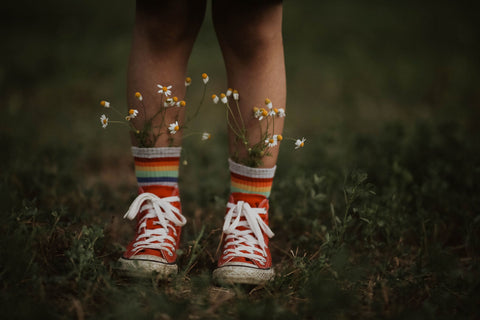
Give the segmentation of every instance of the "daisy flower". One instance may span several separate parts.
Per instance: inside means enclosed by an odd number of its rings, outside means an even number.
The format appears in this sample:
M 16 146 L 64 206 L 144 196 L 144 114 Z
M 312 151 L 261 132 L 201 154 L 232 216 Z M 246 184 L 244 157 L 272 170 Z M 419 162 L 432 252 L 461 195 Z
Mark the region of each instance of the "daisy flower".
M 229 97 L 232 95 L 233 91 L 231 88 L 227 88 L 229 89 L 226 91 L 226 96 Z
M 208 140 L 211 139 L 211 134 L 206 132 L 205 131 L 202 135 L 202 141 Z
M 129 115 L 130 119 L 131 119 L 135 118 L 138 114 L 138 110 L 134 109 L 130 109 L 129 111 Z
M 295 149 L 301 148 L 304 147 L 304 142 L 307 140 L 304 138 L 300 139 L 302 140 L 298 139 L 296 140 L 295 145 L 296 145 Z
M 107 127 L 108 123 L 108 119 L 105 114 L 102 114 L 100 118 L 101 124 L 102 122 L 102 127 L 105 128 Z
M 164 107 L 169 107 L 174 105 L 174 100 L 171 98 L 167 98 L 164 103 Z
M 177 107 L 185 107 L 186 106 L 186 102 L 182 100 L 182 101 L 177 102 Z
M 185 85 L 186 87 L 190 86 L 192 79 L 190 77 L 186 77 L 185 81 Z
M 268 111 L 263 108 L 260 108 L 258 112 L 259 112 L 258 116 L 258 120 L 260 121 L 269 114 Z
M 209 80 L 209 78 L 207 74 L 205 73 L 202 74 L 202 79 L 205 85 L 206 84 L 207 84 Z
M 143 100 L 143 96 L 139 93 L 141 92 L 137 92 L 136 91 L 135 96 L 139 101 L 142 101 Z
M 281 118 L 285 117 L 286 116 L 285 109 L 283 108 L 279 108 L 276 112 L 277 116 Z
M 213 94 L 211 97 L 214 103 L 217 104 L 219 100 L 219 97 L 217 95 Z
M 176 132 L 180 129 L 179 126 L 178 121 L 175 122 L 170 124 L 168 128 L 169 131 L 171 135 L 176 134 Z
M 175 106 L 179 107 L 179 100 L 178 98 L 174 96 L 172 99 L 171 106 Z
M 277 135 L 274 135 L 270 138 L 265 140 L 265 145 L 266 143 L 268 147 L 273 147 L 277 145 L 277 139 L 278 139 Z
M 237 90 L 235 90 L 237 89 L 233 90 L 233 96 L 234 100 L 239 100 L 239 94 Z
M 225 94 L 223 93 L 221 93 L 220 96 L 221 102 L 225 104 L 227 104 L 228 100 Z
M 269 109 L 271 110 L 273 106 L 271 101 L 269 100 L 271 99 L 266 98 L 265 100 L 265 104 L 268 108 Z
M 158 92 L 158 93 L 163 94 L 167 97 L 171 95 L 171 93 L 172 93 L 170 89 L 172 88 L 171 84 L 170 86 L 163 86 L 159 84 L 156 86 L 161 89 Z
M 102 100 L 100 103 L 100 105 L 106 108 L 109 108 L 110 107 L 110 103 L 108 101 Z
M 261 116 L 262 112 L 261 111 L 258 107 L 255 107 L 253 108 L 254 118 L 258 118 L 257 119 Z

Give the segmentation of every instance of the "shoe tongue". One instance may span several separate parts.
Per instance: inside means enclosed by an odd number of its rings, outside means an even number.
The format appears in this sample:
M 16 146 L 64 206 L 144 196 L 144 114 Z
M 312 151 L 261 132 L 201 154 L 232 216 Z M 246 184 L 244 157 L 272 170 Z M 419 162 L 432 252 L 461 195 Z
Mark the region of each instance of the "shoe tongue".
M 178 189 L 172 186 L 154 185 L 150 185 L 152 186 L 144 186 L 140 188 L 140 193 L 146 193 L 144 192 L 152 193 L 161 198 L 164 197 L 168 197 L 178 195 Z
M 265 196 L 256 194 L 240 193 L 232 193 L 232 196 L 234 200 L 234 203 L 241 201 L 247 202 L 250 206 L 255 207 L 259 207 L 261 202 L 267 199 Z

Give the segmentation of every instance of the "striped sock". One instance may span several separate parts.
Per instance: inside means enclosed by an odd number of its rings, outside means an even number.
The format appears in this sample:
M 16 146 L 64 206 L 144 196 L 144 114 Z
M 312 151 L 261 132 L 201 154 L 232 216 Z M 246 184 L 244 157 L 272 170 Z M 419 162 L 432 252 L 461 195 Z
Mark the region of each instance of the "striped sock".
M 135 167 L 135 171 L 139 187 L 145 187 L 157 185 L 162 185 L 178 187 L 178 175 L 179 163 L 181 151 L 181 147 L 170 147 L 144 148 L 132 147 L 132 153 L 134 157 Z
M 231 177 L 230 191 L 232 193 L 236 192 L 262 195 L 268 198 L 271 190 L 276 167 L 270 168 L 255 168 L 249 167 L 236 163 L 229 158 L 229 166 Z

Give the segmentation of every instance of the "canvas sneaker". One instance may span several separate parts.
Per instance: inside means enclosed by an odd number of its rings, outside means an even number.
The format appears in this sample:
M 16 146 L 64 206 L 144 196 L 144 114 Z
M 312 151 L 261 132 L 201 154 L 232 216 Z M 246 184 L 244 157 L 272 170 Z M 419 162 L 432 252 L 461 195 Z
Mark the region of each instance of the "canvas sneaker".
M 137 276 L 141 277 L 150 276 L 154 273 L 165 278 L 178 272 L 178 267 L 176 263 L 177 256 L 176 252 L 179 246 L 181 231 L 181 227 L 185 225 L 186 219 L 181 213 L 181 208 L 178 188 L 167 186 L 155 186 L 150 186 L 140 189 L 140 194 L 132 203 L 124 218 L 133 219 L 137 218 L 137 231 L 134 239 L 129 243 L 124 254 L 119 260 L 119 269 L 132 276 Z
M 274 235 L 268 225 L 268 215 L 269 203 L 266 196 L 242 193 L 232 193 L 229 200 L 223 228 L 222 243 L 222 254 L 218 261 L 218 265 L 213 274 L 213 280 L 218 283 L 232 283 L 251 284 L 255 285 L 262 284 L 272 279 L 275 275 L 272 265 L 271 255 L 268 246 L 269 239 Z

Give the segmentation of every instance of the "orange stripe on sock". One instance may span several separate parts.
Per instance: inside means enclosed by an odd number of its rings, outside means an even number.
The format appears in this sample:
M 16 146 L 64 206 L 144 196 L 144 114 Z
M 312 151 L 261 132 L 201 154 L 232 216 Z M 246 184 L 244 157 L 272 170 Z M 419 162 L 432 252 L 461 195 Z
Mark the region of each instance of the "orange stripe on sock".
M 179 166 L 177 165 L 173 165 L 167 166 L 163 165 L 157 166 L 151 166 L 135 165 L 135 170 L 142 171 L 152 171 L 150 172 L 159 171 L 178 171 Z
M 249 181 L 237 178 L 232 176 L 231 179 L 232 183 L 235 183 L 239 185 L 243 185 L 253 187 L 267 187 L 272 186 L 273 182 L 273 178 L 269 181 L 261 181 L 257 182 Z
M 270 192 L 271 188 L 271 185 L 267 186 L 256 186 L 241 184 L 231 181 L 231 185 L 232 187 L 247 191 L 251 192 L 260 193 Z

